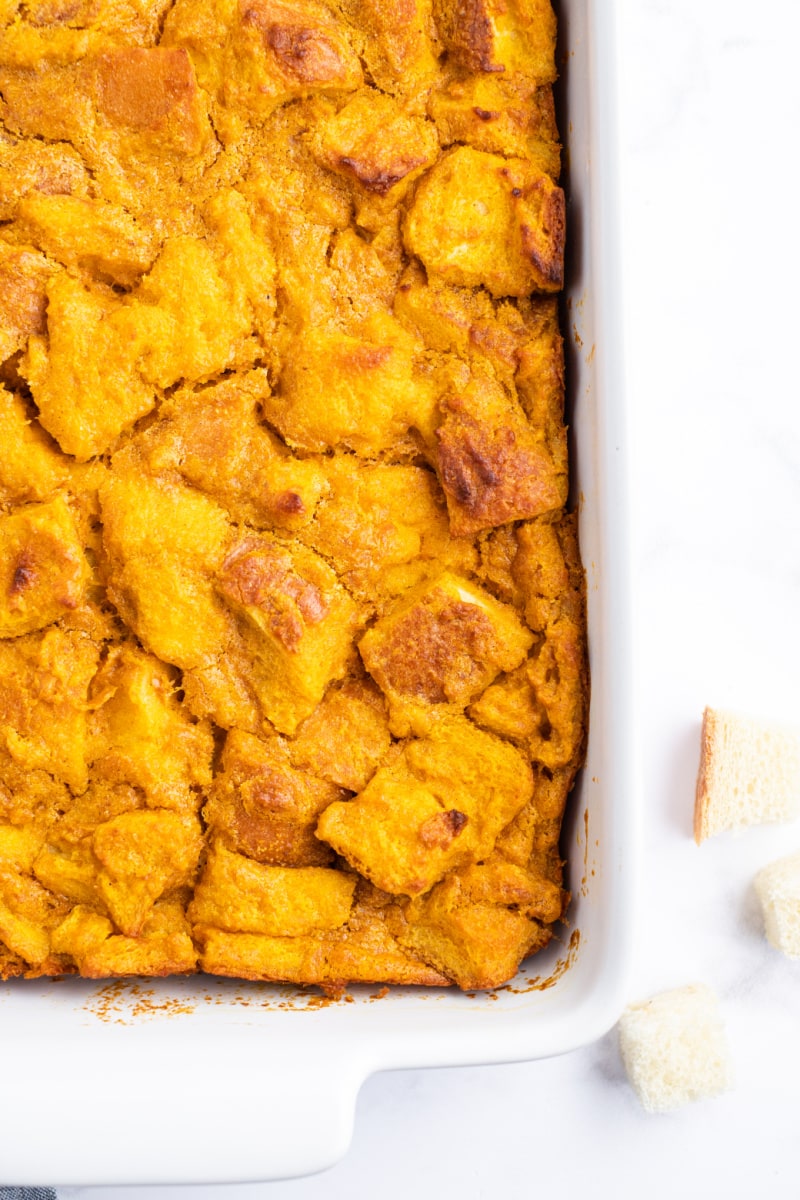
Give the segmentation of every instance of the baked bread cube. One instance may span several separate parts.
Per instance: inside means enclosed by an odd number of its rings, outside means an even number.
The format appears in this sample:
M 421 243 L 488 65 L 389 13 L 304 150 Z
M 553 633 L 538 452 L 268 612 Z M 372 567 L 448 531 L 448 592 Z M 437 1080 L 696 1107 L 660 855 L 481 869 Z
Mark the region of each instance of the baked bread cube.
M 513 670 L 523 660 L 533 640 L 529 631 L 520 623 L 513 609 L 501 603 L 470 581 L 445 572 L 433 580 L 417 587 L 365 634 L 358 645 L 363 662 L 389 701 L 391 727 L 396 736 L 404 736 L 411 728 L 423 733 L 432 719 L 434 706 L 447 705 L 462 708 L 479 695 L 502 670 Z
M 447 502 L 451 531 L 458 538 L 513 521 L 535 517 L 562 507 L 566 497 L 566 465 L 555 457 L 545 431 L 530 424 L 515 397 L 509 395 L 488 374 L 476 372 L 472 379 L 456 393 L 444 396 L 441 403 L 442 420 L 436 430 L 435 463 Z
M 345 674 L 352 653 L 353 637 L 360 620 L 358 608 L 326 563 L 312 551 L 300 546 L 290 552 L 277 542 L 250 536 L 231 546 L 217 576 L 217 590 L 234 611 L 244 617 L 250 632 L 247 643 L 258 663 L 254 684 L 263 713 L 280 732 L 292 734 L 321 701 L 328 685 Z
M 736 713 L 706 708 L 704 712 L 701 739 L 701 758 L 697 782 L 694 821 L 694 836 L 698 844 L 719 832 L 737 831 L 754 824 L 789 821 L 800 815 L 800 731 Z
M 507 981 L 517 964 L 528 954 L 543 948 L 550 940 L 551 932 L 517 908 L 472 896 L 459 871 L 453 871 L 426 895 L 412 901 L 405 913 L 407 925 L 399 935 L 400 944 L 432 964 L 464 990 L 493 988 Z
M 346 0 L 342 8 L 358 28 L 361 42 L 360 53 L 378 89 L 391 94 L 420 96 L 424 94 L 438 70 L 431 0 L 407 0 L 401 5 L 388 5 L 382 0 Z
M 667 1112 L 696 1100 L 716 1096 L 732 1087 L 732 1065 L 717 997 L 707 985 L 690 985 L 658 994 L 646 1001 L 628 1006 L 619 1022 L 620 1049 L 628 1076 L 645 1109 L 650 1112 Z
M 10 639 L 0 638 L 0 747 L 23 772 L 45 772 L 80 793 L 86 788 L 88 777 L 89 738 L 87 728 L 88 690 L 98 665 L 99 649 L 91 640 L 53 625 L 44 630 Z
M 232 532 L 222 509 L 197 491 L 170 485 L 128 471 L 110 472 L 100 492 L 109 591 L 118 609 L 145 646 L 165 662 L 187 669 L 205 664 L 224 651 L 229 638 L 229 622 L 212 580 L 221 563 Z M 153 536 L 153 530 L 161 531 L 157 541 Z
M 445 87 L 431 94 L 428 107 L 436 123 L 443 144 L 464 143 L 485 152 L 527 159 L 533 167 L 557 180 L 560 170 L 560 149 L 551 88 L 547 86 L 531 89 L 527 86 L 519 87 L 517 81 L 499 73 L 479 73 L 450 79 Z
M 156 400 L 154 387 L 141 376 L 140 360 L 145 346 L 133 320 L 133 311 L 111 295 L 86 286 L 64 271 L 51 279 L 47 289 L 47 337 L 37 333 L 30 338 L 20 371 L 29 384 L 43 425 L 64 452 L 84 461 L 108 449 L 122 431 L 151 410 Z
M 68 144 L 47 144 L 31 139 L 18 140 L 9 137 L 3 139 L 3 158 L 0 167 L 0 221 L 12 221 L 16 215 L 22 197 L 38 192 L 46 195 L 87 195 L 89 177 L 80 155 Z
M 23 398 L 0 385 L 0 503 L 9 504 L 46 500 L 65 483 L 70 473 L 70 464 L 58 451 L 55 444 L 39 423 L 32 420 Z
M 124 208 L 99 200 L 66 195 L 48 195 L 34 193 L 20 201 L 14 227 L 16 235 L 23 237 L 56 261 L 76 271 L 85 271 L 105 281 L 131 287 L 150 267 L 155 259 L 158 243 L 154 231 L 137 223 Z
M 74 907 L 64 921 L 53 930 L 51 941 L 54 956 L 61 956 L 56 969 L 64 970 L 71 963 L 76 964 L 81 976 L 98 979 L 130 976 L 163 976 L 192 973 L 197 969 L 198 952 L 194 944 L 183 906 L 179 900 L 168 900 L 155 904 L 136 937 L 117 933 L 111 920 L 91 908 L 80 905 Z
M 272 737 L 265 740 L 234 728 L 226 735 L 220 765 L 202 815 L 218 842 L 239 853 L 266 864 L 297 867 L 329 865 L 333 858 L 331 850 L 314 835 L 318 817 L 331 802 L 344 798 L 342 789 L 326 779 L 293 766 L 291 749 L 282 738 Z M 338 753 L 344 757 L 349 747 L 343 746 Z
M 291 446 L 306 452 L 319 452 L 342 446 L 371 458 L 403 438 L 411 426 L 429 426 L 436 396 L 430 380 L 415 372 L 415 354 L 423 348 L 393 317 L 380 314 L 364 322 L 357 334 L 346 333 L 337 329 L 315 328 L 306 330 L 295 339 L 292 355 L 288 358 L 274 395 L 264 401 L 265 414 Z
M 385 699 L 371 679 L 349 678 L 342 686 L 330 688 L 320 704 L 298 730 L 289 750 L 293 764 L 342 788 L 355 792 L 362 791 L 392 745 Z
M 40 333 L 44 330 L 47 304 L 46 284 L 58 268 L 31 246 L 18 246 L 0 241 L 0 365 L 24 348 L 30 335 Z
M 247 857 L 233 853 L 216 843 L 210 851 L 188 912 L 189 918 L 195 923 L 233 932 L 258 933 L 272 936 L 291 937 L 339 927 L 349 919 L 356 882 L 355 876 L 323 867 L 285 867 L 258 863 Z
M 523 72 L 529 80 L 551 84 L 556 78 L 554 56 L 556 23 L 550 0 L 462 0 L 458 3 L 450 3 L 445 0 L 434 0 L 433 10 L 438 30 L 449 53 L 458 64 L 470 72 L 499 73 Z
M 800 960 L 800 852 L 780 859 L 763 868 L 755 878 L 755 888 L 762 907 L 766 936 L 771 945 L 791 959 Z
M 296 460 L 260 419 L 259 403 L 270 393 L 265 370 L 253 370 L 199 389 L 179 388 L 160 405 L 160 420 L 136 438 L 136 448 L 149 473 L 162 475 L 173 473 L 215 500 L 236 520 L 262 528 L 298 530 L 309 522 L 321 497 L 330 490 L 326 469 L 313 459 Z
M 99 826 L 92 837 L 92 850 L 99 863 L 98 890 L 118 930 L 127 936 L 139 936 L 156 901 L 182 887 L 190 887 L 194 882 L 203 845 L 202 829 L 197 817 L 164 810 L 134 810 L 115 817 Z
M 225 135 L 232 138 L 242 129 L 242 115 L 262 120 L 283 103 L 318 92 L 331 93 L 347 92 L 359 86 L 363 78 L 359 60 L 349 42 L 347 27 L 326 6 L 313 0 L 253 0 L 245 5 L 219 0 L 211 6 L 204 0 L 179 0 L 168 15 L 164 31 L 164 45 L 185 47 L 195 64 L 201 85 L 215 97 L 235 119 L 218 123 Z
M 76 608 L 81 601 L 88 579 L 88 567 L 70 508 L 62 495 L 46 503 L 27 507 L 0 518 L 0 638 L 14 637 L 44 628 Z
M 112 784 L 127 783 L 141 790 L 149 806 L 184 812 L 196 812 L 200 804 L 201 791 L 211 786 L 214 745 L 212 730 L 207 722 L 192 720 L 176 695 L 179 679 L 164 663 L 129 642 L 112 647 L 92 682 L 92 712 L 89 718 L 90 749 L 94 777 Z
M 429 274 L 437 275 L 450 284 L 469 287 L 485 286 L 493 296 L 528 296 L 532 291 L 553 292 L 562 288 L 565 218 L 564 194 L 547 175 L 536 171 L 526 159 L 506 158 L 463 146 L 445 153 L 418 186 L 404 226 L 404 239 L 407 250 L 420 258 Z
M 410 465 L 361 463 L 351 455 L 338 455 L 325 462 L 325 476 L 330 489 L 317 508 L 313 520 L 298 536 L 333 565 L 347 588 L 356 598 L 383 608 L 389 597 L 405 592 L 445 564 L 468 571 L 474 562 L 474 551 L 470 543 L 456 542 L 449 537 L 449 524 L 443 497 L 430 470 Z
M 407 114 L 395 100 L 379 91 L 361 91 L 341 109 L 320 125 L 312 140 L 313 151 L 322 165 L 354 181 L 360 187 L 379 196 L 404 194 L 408 185 L 436 160 L 439 150 L 435 126 L 424 118 Z
M 526 804 L 533 793 L 532 773 L 524 757 L 512 745 L 477 729 L 467 719 L 456 717 L 436 723 L 428 737 L 408 741 L 395 759 L 379 769 L 356 799 L 331 804 L 320 817 L 316 833 L 384 892 L 410 896 L 426 892 L 450 869 L 486 858 L 493 848 L 499 834 Z

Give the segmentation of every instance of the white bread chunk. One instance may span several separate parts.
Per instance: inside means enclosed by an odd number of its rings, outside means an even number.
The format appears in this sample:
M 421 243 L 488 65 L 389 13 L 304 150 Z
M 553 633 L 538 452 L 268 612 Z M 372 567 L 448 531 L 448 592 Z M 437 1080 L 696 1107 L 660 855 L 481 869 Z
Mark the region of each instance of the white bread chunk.
M 706 708 L 703 716 L 701 758 L 697 784 L 694 819 L 694 833 L 697 844 L 720 832 L 740 829 L 753 824 L 788 821 L 800 815 L 800 730 L 782 726 L 737 714 Z
M 661 993 L 646 1001 L 628 1006 L 619 1022 L 620 1048 L 627 1074 L 645 1109 L 650 1112 L 666 1112 L 698 1099 L 716 1096 L 732 1086 L 732 1066 L 716 994 L 706 985 L 695 984 Z
M 761 870 L 755 880 L 755 886 L 763 911 L 766 935 L 770 944 L 790 958 L 800 960 L 800 853 L 796 853 L 773 862 Z

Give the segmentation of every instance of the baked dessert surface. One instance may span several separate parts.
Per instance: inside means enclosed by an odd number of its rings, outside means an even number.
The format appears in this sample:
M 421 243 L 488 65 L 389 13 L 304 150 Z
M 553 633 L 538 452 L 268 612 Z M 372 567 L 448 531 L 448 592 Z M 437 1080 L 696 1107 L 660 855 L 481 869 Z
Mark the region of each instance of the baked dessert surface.
M 564 804 L 582 755 L 587 690 L 583 580 L 568 495 L 562 352 L 555 295 L 563 280 L 564 209 L 553 101 L 555 27 L 549 0 L 407 0 L 175 0 L 9 0 L 0 11 L 0 976 L 212 973 L 340 988 L 349 981 L 495 987 L 513 976 L 522 958 L 545 945 L 566 904 L 558 842 Z

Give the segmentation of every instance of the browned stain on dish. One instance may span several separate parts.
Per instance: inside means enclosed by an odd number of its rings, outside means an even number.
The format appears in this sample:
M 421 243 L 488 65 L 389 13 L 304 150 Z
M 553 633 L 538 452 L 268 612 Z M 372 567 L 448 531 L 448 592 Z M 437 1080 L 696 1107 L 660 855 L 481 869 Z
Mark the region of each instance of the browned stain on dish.
M 544 991 L 554 986 L 566 973 L 575 962 L 578 954 L 580 943 L 580 931 L 576 928 L 571 934 L 564 956 L 559 958 L 550 974 L 545 977 L 539 975 L 509 984 L 500 990 L 516 995 L 528 994 L 534 991 Z
M 586 808 L 583 815 L 583 824 L 584 828 L 583 839 L 583 873 L 580 885 L 580 892 L 584 898 L 587 894 L 587 885 L 589 869 L 588 864 L 589 824 L 589 810 Z M 579 834 L 577 840 L 579 847 L 581 843 L 581 835 Z

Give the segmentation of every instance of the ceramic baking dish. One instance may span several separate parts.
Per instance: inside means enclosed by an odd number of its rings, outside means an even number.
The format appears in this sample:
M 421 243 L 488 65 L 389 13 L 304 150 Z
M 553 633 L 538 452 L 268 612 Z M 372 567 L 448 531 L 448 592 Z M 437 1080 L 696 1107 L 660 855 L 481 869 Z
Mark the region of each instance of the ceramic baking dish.
M 588 760 L 570 806 L 565 842 L 573 900 L 568 938 L 531 961 L 512 986 L 492 997 L 399 988 L 376 1000 L 377 989 L 354 989 L 348 1002 L 321 1004 L 292 990 L 201 978 L 101 985 L 75 980 L 0 984 L 0 1182 L 7 1184 L 177 1183 L 262 1180 L 315 1171 L 335 1162 L 348 1149 L 358 1088 L 369 1074 L 380 1069 L 526 1060 L 561 1053 L 599 1037 L 613 1024 L 622 1005 L 631 942 L 636 836 L 631 780 L 633 735 L 630 686 L 625 484 L 625 435 L 620 365 L 615 186 L 613 65 L 615 4 L 612 0 L 563 0 L 560 5 L 562 133 L 567 144 L 571 268 L 566 312 L 574 480 L 588 590 L 592 692 Z

